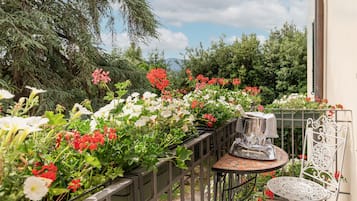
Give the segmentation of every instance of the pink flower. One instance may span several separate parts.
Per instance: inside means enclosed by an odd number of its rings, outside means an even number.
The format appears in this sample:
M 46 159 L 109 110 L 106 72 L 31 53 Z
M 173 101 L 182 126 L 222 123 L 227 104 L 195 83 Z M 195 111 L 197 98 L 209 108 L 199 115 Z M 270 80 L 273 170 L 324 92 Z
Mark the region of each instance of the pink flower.
M 264 106 L 262 105 L 258 105 L 257 107 L 258 111 L 263 112 L 264 110 Z
M 92 74 L 93 79 L 92 80 L 93 84 L 97 85 L 98 84 L 101 82 L 105 83 L 105 84 L 111 81 L 111 80 L 109 76 L 109 71 L 105 72 L 105 71 L 102 70 L 104 69 L 96 69 Z

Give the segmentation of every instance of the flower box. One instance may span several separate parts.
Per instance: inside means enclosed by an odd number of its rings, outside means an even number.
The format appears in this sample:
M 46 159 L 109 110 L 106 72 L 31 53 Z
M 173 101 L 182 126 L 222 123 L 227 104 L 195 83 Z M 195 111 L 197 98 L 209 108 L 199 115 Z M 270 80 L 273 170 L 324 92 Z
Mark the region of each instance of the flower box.
M 215 128 L 214 137 L 214 147 L 216 151 L 217 160 L 218 159 L 226 153 L 227 153 L 230 147 L 235 139 L 239 134 L 237 130 L 237 124 L 239 120 L 240 119 L 232 119 L 228 121 L 223 125 L 216 129 Z
M 132 176 L 125 178 L 121 178 L 112 184 L 106 187 L 100 191 L 96 193 L 85 199 L 85 201 L 103 201 L 107 200 L 120 201 L 134 201 L 138 200 L 138 195 L 134 193 L 138 192 L 134 189 L 136 189 L 138 185 L 137 178 Z

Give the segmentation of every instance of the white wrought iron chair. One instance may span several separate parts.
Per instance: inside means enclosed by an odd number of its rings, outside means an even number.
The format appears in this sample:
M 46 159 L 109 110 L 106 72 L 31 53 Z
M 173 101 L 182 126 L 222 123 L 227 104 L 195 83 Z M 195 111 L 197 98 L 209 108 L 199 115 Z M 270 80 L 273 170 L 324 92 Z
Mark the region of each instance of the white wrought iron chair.
M 324 200 L 335 196 L 337 201 L 340 187 L 342 166 L 343 162 L 347 136 L 348 134 L 348 126 L 337 124 L 335 120 L 324 115 L 323 115 L 315 121 L 311 118 L 307 120 L 306 131 L 303 147 L 303 154 L 304 156 L 307 150 L 307 160 L 301 159 L 301 168 L 299 177 L 294 177 L 284 176 L 274 178 L 268 181 L 267 186 L 273 193 L 288 200 L 297 201 Z

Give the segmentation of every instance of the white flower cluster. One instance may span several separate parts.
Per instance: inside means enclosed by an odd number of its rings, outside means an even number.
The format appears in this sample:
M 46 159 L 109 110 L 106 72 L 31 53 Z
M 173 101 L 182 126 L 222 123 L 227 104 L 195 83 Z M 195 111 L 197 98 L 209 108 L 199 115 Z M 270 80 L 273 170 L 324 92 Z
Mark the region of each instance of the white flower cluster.
M 305 95 L 296 93 L 291 93 L 293 94 L 287 95 L 289 96 L 285 95 L 280 99 L 277 99 L 273 101 L 273 104 L 280 104 L 282 105 L 298 99 L 304 99 L 306 98 Z
M 108 120 L 115 117 L 118 124 L 128 123 L 132 122 L 135 127 L 154 126 L 159 122 L 166 125 L 170 125 L 174 127 L 180 125 L 183 131 L 187 131 L 189 127 L 193 126 L 194 117 L 188 110 L 189 105 L 183 101 L 178 99 L 173 99 L 169 101 L 164 100 L 160 97 L 155 94 L 150 92 L 145 92 L 141 97 L 140 94 L 135 92 L 127 97 L 126 99 L 114 100 L 109 104 L 104 106 L 94 113 L 93 118 L 91 123 L 91 127 L 94 131 L 96 124 L 96 119 L 99 118 L 107 119 Z M 117 114 L 110 115 L 110 112 L 114 110 L 120 104 L 122 104 L 121 112 L 120 110 Z M 124 122 L 119 122 L 121 121 L 117 119 L 123 119 Z M 181 124 L 176 123 L 181 122 Z
M 250 104 L 254 101 L 250 99 L 250 98 L 245 92 L 229 91 L 224 91 L 224 93 L 219 93 L 218 91 L 211 89 L 207 88 L 203 90 L 198 90 L 189 93 L 184 96 L 183 100 L 188 104 L 195 100 L 204 101 L 204 104 L 208 104 L 212 105 L 216 107 L 223 106 L 230 109 L 230 110 L 235 112 L 236 113 L 240 113 L 244 112 L 242 107 L 240 103 L 243 99 L 240 97 L 244 97 L 244 100 L 248 103 L 246 104 Z

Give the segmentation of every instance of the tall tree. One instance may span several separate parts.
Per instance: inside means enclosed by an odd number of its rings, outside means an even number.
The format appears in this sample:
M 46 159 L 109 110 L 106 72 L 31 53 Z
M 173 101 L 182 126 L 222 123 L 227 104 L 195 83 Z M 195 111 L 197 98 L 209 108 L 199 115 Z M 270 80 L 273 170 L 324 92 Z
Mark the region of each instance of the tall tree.
M 186 59 L 183 66 L 192 70 L 193 75 L 201 74 L 211 77 L 222 77 L 229 78 L 238 77 L 241 79 L 243 87 L 247 85 L 252 86 L 259 86 L 262 90 L 262 100 L 263 104 L 271 103 L 276 97 L 295 92 L 306 92 L 307 78 L 307 51 L 306 30 L 302 31 L 298 30 L 295 25 L 286 23 L 279 29 L 273 29 L 270 33 L 269 37 L 262 45 L 255 34 L 247 35 L 243 34 L 240 39 L 227 44 L 223 37 L 218 41 L 211 44 L 211 47 L 204 49 L 202 45 L 197 48 L 187 48 L 185 55 Z M 184 76 L 184 73 L 179 74 Z
M 107 62 L 97 47 L 97 43 L 100 39 L 100 20 L 107 18 L 109 28 L 113 31 L 114 21 L 112 5 L 117 5 L 123 17 L 128 32 L 132 41 L 142 40 L 149 36 L 154 37 L 158 36 L 156 30 L 158 23 L 146 0 L 74 0 L 70 1 L 60 0 L 2 0 L 0 6 L 0 58 L 0 87 L 9 89 L 19 97 L 27 93 L 23 87 L 28 85 L 49 90 L 45 97 L 47 106 L 53 108 L 56 103 L 65 104 L 82 100 L 96 92 L 91 88 L 90 79 L 91 71 L 99 65 Z
M 269 38 L 264 45 L 264 67 L 265 65 L 264 73 L 267 77 L 266 81 L 264 85 L 267 86 L 274 91 L 276 97 L 295 92 L 300 92 L 305 93 L 307 89 L 307 45 L 306 30 L 300 32 L 295 25 L 291 24 L 285 23 L 281 29 L 276 29 L 271 32 Z

